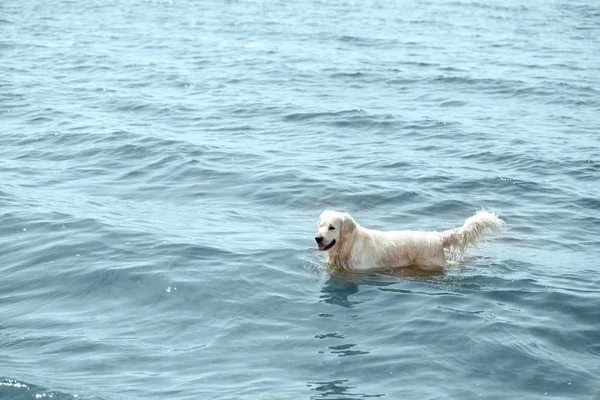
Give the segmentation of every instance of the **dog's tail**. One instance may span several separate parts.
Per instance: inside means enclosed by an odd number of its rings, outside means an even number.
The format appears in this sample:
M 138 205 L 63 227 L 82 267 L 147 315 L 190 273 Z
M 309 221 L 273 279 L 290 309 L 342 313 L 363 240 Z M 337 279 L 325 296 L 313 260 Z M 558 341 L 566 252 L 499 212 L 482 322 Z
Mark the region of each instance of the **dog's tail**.
M 463 256 L 469 246 L 474 246 L 483 240 L 486 229 L 496 234 L 501 234 L 505 227 L 505 223 L 494 213 L 483 211 L 478 211 L 475 215 L 467 219 L 462 227 L 457 228 L 441 232 L 443 247 L 452 251 L 457 252 Z

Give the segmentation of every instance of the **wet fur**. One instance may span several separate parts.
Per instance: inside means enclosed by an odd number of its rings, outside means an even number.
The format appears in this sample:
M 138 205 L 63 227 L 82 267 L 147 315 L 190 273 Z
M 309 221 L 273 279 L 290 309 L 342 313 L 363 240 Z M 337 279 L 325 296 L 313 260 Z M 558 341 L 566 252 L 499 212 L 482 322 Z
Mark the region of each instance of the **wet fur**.
M 505 224 L 496 214 L 480 211 L 466 220 L 463 226 L 442 232 L 400 231 L 382 231 L 367 229 L 359 225 L 349 214 L 329 210 L 322 213 L 318 222 L 317 238 L 322 236 L 325 246 L 335 240 L 335 244 L 326 251 L 326 259 L 329 266 L 357 272 L 383 270 L 404 267 L 417 267 L 427 270 L 438 270 L 448 266 L 444 249 L 463 255 L 470 246 L 474 246 L 484 239 L 486 230 L 496 233 L 501 233 Z

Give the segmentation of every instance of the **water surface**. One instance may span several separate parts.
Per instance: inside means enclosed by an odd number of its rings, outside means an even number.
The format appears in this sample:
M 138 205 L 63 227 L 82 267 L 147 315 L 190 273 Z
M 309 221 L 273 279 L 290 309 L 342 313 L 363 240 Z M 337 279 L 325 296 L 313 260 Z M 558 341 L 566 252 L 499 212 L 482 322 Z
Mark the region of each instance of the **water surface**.
M 87 1 L 31 1 L 0 4 L 0 399 L 62 399 L 383 399 L 514 398 L 593 399 L 600 395 L 600 239 L 600 52 L 600 5 L 586 1 L 378 1 Z M 498 211 L 510 227 L 504 236 L 479 246 L 461 265 L 440 276 L 327 274 L 313 242 L 316 218 L 326 207 L 350 212 L 360 223 L 371 228 L 440 230 L 455 227 L 481 207 Z

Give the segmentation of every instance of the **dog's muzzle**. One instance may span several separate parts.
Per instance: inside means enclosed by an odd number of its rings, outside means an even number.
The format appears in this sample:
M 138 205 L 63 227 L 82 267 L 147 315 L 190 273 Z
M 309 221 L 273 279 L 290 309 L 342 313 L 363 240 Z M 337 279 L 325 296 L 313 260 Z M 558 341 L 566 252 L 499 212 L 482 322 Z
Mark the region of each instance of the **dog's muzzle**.
M 335 239 L 330 242 L 329 244 L 325 245 L 323 242 L 323 237 L 315 237 L 315 239 L 318 245 L 318 249 L 321 251 L 326 251 L 335 245 L 336 241 Z

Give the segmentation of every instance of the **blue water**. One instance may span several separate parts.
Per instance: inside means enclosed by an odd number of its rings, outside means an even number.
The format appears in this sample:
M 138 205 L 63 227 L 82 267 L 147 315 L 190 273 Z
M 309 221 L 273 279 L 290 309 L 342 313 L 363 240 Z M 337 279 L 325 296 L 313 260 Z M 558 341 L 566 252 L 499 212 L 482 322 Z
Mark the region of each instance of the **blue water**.
M 0 399 L 448 399 L 596 399 L 600 394 L 600 3 L 580 0 L 517 1 L 250 1 L 33 0 L 1 2 L 0 13 Z M 471 251 L 463 263 L 438 276 L 405 275 L 328 275 L 313 242 L 317 217 L 326 207 L 350 212 L 359 223 L 371 228 L 440 230 L 456 227 L 481 207 L 499 211 L 510 230 Z

